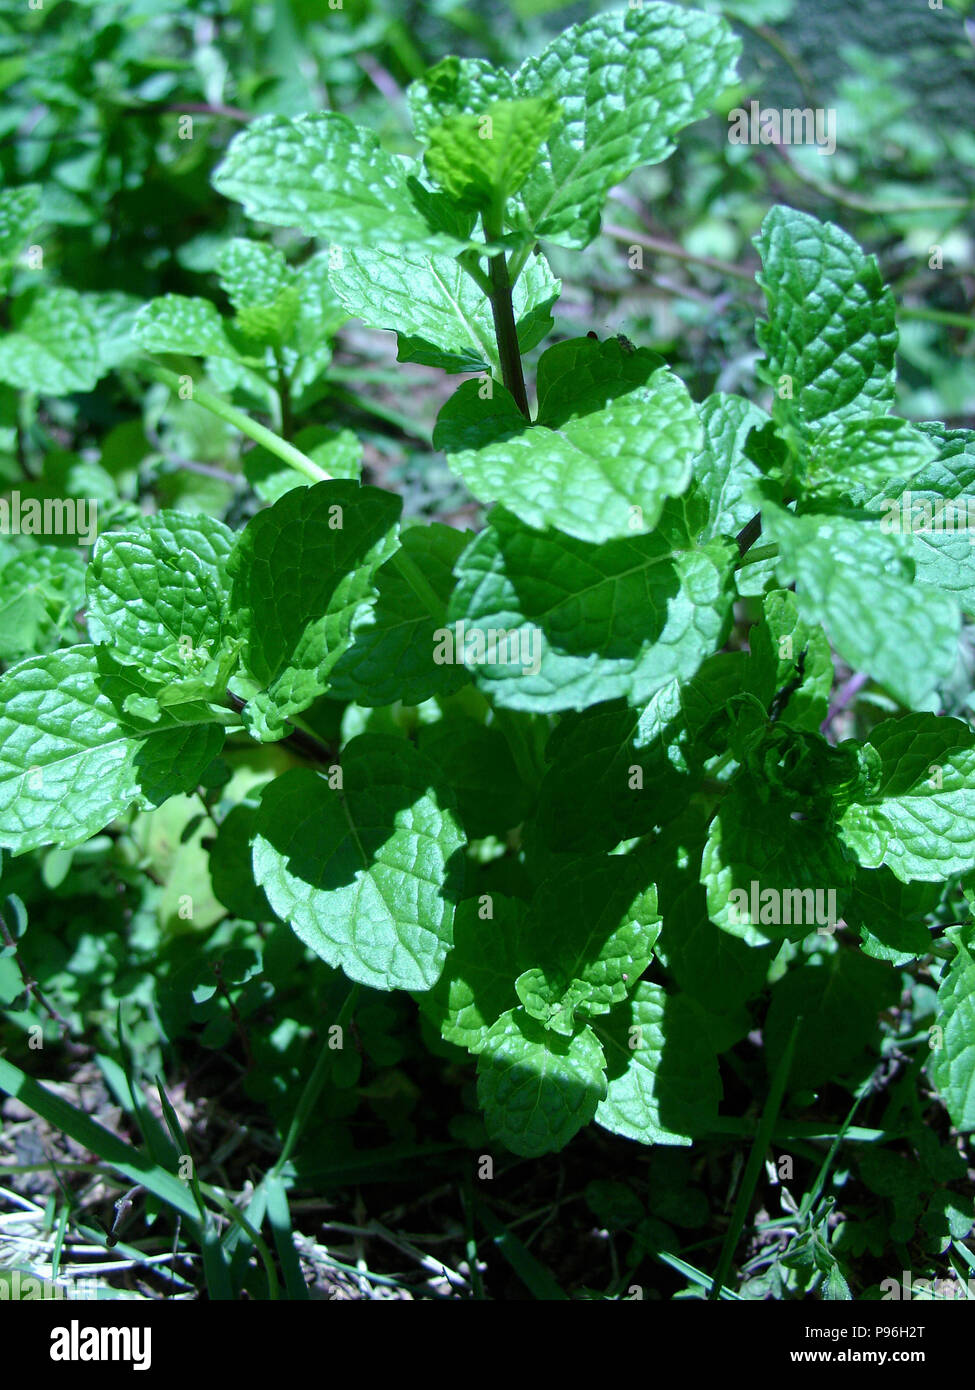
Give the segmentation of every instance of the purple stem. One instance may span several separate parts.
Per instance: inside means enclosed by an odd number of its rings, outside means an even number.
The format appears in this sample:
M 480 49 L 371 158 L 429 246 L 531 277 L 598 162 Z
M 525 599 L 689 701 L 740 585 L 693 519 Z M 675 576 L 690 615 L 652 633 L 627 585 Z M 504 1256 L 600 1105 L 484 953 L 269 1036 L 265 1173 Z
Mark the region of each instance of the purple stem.
M 825 735 L 833 721 L 838 715 L 852 703 L 856 696 L 869 680 L 867 673 L 860 672 L 854 674 L 839 687 L 830 703 L 829 711 L 821 726 L 821 733 Z

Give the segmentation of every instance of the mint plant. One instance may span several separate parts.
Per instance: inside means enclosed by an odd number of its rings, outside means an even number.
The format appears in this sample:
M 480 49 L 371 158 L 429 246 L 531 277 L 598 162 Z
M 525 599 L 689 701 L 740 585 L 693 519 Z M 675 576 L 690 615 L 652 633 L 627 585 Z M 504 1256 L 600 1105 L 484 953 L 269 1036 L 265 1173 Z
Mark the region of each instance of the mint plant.
M 224 754 L 243 739 L 286 746 L 306 763 L 275 774 L 223 819 L 211 854 L 237 913 L 275 913 L 313 953 L 363 987 L 412 992 L 427 1026 L 477 1060 L 477 1091 L 489 1134 L 521 1156 L 561 1149 L 589 1122 L 643 1144 L 685 1145 L 715 1128 L 722 1094 L 718 1059 L 748 1033 L 760 1001 L 769 1071 L 785 1067 L 795 1091 L 853 1072 L 882 1012 L 898 1000 L 900 968 L 924 956 L 944 965 L 928 1072 L 958 1129 L 975 1129 L 971 875 L 975 862 L 975 734 L 967 720 L 940 713 L 966 615 L 975 615 L 975 561 L 967 533 L 934 524 L 975 479 L 975 433 L 895 417 L 896 306 L 874 260 L 838 227 L 782 205 L 770 210 L 757 239 L 767 316 L 756 327 L 767 406 L 727 393 L 698 402 L 659 355 L 615 338 L 556 341 L 524 369 L 551 330 L 559 287 L 543 247 L 581 253 L 597 234 L 607 193 L 636 168 L 666 159 L 682 129 L 705 116 L 734 78 L 737 41 L 721 18 L 653 2 L 575 25 L 512 75 L 481 60 L 446 58 L 408 91 L 419 160 L 388 154 L 374 134 L 336 113 L 257 119 L 233 139 L 212 183 L 256 223 L 294 230 L 320 246 L 299 262 L 253 233 L 227 242 L 216 267 L 231 313 L 205 299 L 166 295 L 142 305 L 114 359 L 107 307 L 36 293 L 0 352 L 0 378 L 53 395 L 90 389 L 99 371 L 138 352 L 141 370 L 253 438 L 245 472 L 262 506 L 241 528 L 175 509 L 113 517 L 86 564 L 44 545 L 3 560 L 2 658 L 15 661 L 0 679 L 0 845 L 15 853 L 79 846 L 125 815 L 222 782 Z M 403 523 L 397 495 L 360 482 L 362 455 L 354 436 L 310 423 L 338 329 L 350 317 L 397 334 L 399 359 L 467 376 L 440 411 L 433 443 L 489 515 L 478 534 Z M 864 738 L 830 742 L 835 656 L 872 685 L 889 712 Z M 30 210 L 3 195 L 0 252 Z M 83 605 L 88 642 L 67 641 Z

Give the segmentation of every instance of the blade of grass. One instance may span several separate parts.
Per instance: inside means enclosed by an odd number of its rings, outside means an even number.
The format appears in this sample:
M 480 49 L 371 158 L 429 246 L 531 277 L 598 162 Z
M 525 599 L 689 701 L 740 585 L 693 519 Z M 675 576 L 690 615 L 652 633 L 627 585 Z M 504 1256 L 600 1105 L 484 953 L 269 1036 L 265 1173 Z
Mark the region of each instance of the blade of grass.
M 118 1005 L 116 1021 L 117 1034 L 120 1053 L 124 1066 L 121 1077 L 109 1066 L 109 1074 L 120 1083 L 123 1076 L 126 1090 L 120 1090 L 120 1103 L 127 1092 L 132 1114 L 135 1119 L 148 1153 L 159 1166 L 173 1173 L 178 1167 L 178 1153 L 162 1125 L 153 1114 L 137 1079 L 137 1062 L 124 1027 L 121 1000 Z
M 173 1143 L 177 1147 L 179 1160 L 189 1160 L 189 1184 L 199 1211 L 202 1230 L 201 1245 L 207 1289 L 211 1300 L 233 1301 L 237 1295 L 232 1279 L 227 1255 L 203 1197 L 196 1169 L 196 1163 L 178 1116 L 167 1095 L 161 1079 L 157 1076 L 156 1085 L 165 1120 Z
M 777 1066 L 735 1203 L 708 1300 L 718 1299 L 720 1289 L 725 1285 L 736 1249 L 778 1116 L 787 1083 L 798 1030 L 803 1018 L 798 1015 L 793 1024 L 787 1045 Z
M 300 1096 L 280 1154 L 272 1167 L 255 1189 L 245 1213 L 245 1221 L 258 1229 L 263 1223 L 268 1206 L 267 1187 L 269 1181 L 281 1178 L 328 1077 L 335 1053 L 326 1040 L 323 1044 L 317 1060 Z M 358 996 L 359 986 L 355 984 L 350 988 L 335 1023 L 345 1031 Z M 238 1247 L 241 1235 L 246 1233 L 246 1226 L 239 1226 L 227 1239 L 226 1248 L 234 1254 L 234 1267 L 239 1269 L 244 1255 Z
M 283 1183 L 276 1175 L 266 1180 L 267 1214 L 284 1277 L 287 1296 L 291 1301 L 307 1301 L 308 1290 L 295 1246 L 287 1194 Z
M 461 1189 L 465 1230 L 465 1248 L 471 1281 L 475 1300 L 485 1301 L 486 1295 L 479 1266 L 474 1214 L 475 1201 L 472 1178 L 469 1173 Z
M 177 1168 L 178 1152 L 162 1124 L 150 1110 L 144 1093 L 131 1073 L 131 1058 L 125 1049 L 127 1068 L 123 1069 L 115 1059 L 103 1054 L 96 1054 L 95 1060 L 109 1089 L 124 1111 L 136 1121 L 148 1151 L 159 1164 L 171 1172 Z
M 225 1247 L 233 1258 L 233 1268 L 237 1277 L 243 1278 L 242 1273 L 249 1258 L 246 1231 L 243 1226 L 235 1225 L 234 1229 L 228 1232 L 225 1241 Z M 264 1224 L 267 1208 L 266 1176 L 255 1189 L 243 1213 L 247 1223 L 259 1230 Z
M 154 1274 L 167 1279 L 187 1292 L 196 1292 L 195 1285 L 165 1263 L 160 1260 L 149 1261 L 146 1257 L 146 1252 L 129 1245 L 123 1240 L 119 1240 L 113 1248 L 112 1254 L 153 1270 Z M 75 1228 L 79 1234 L 97 1244 L 104 1241 L 104 1232 L 87 1225 L 79 1221 Z M 181 1251 L 179 1257 L 184 1260 L 193 1261 L 199 1257 L 187 1251 Z M 106 1264 L 104 1274 L 111 1274 L 112 1264 Z
M 836 1127 L 825 1125 L 821 1122 L 790 1120 L 773 1128 L 772 1138 L 778 1142 L 797 1140 L 833 1140 L 837 1133 Z M 756 1122 L 745 1117 L 720 1117 L 709 1126 L 709 1134 L 752 1137 L 756 1131 Z M 844 1136 L 847 1141 L 869 1143 L 884 1139 L 893 1139 L 907 1137 L 901 1130 L 889 1130 L 850 1126 Z
M 60 1264 L 70 1210 L 69 1205 L 65 1202 L 61 1206 L 55 1234 L 55 1242 L 51 1257 L 52 1275 L 52 1280 L 57 1280 L 60 1270 Z
M 372 1153 L 365 1152 L 352 1158 L 343 1159 L 312 1168 L 301 1167 L 302 1186 L 318 1189 L 324 1186 L 333 1187 L 388 1182 L 391 1177 L 402 1173 L 404 1164 L 429 1157 L 458 1153 L 460 1146 L 452 1143 L 422 1145 L 392 1145 Z M 281 1165 L 279 1175 L 286 1178 L 294 1176 L 291 1163 Z M 445 1174 L 454 1170 L 444 1167 Z
M 327 1079 L 334 1057 L 334 1051 L 326 1041 L 323 1045 L 313 1070 L 303 1090 L 297 1105 L 280 1155 L 270 1171 L 269 1176 L 279 1177 L 282 1168 L 290 1158 Z M 343 1031 L 343 1036 L 358 996 L 359 986 L 354 984 L 345 998 L 336 1023 Z
M 4 1058 L 0 1058 L 0 1090 L 17 1099 L 57 1129 L 68 1135 L 85 1149 L 94 1153 L 105 1163 L 135 1184 L 142 1184 L 161 1201 L 192 1223 L 194 1232 L 198 1233 L 199 1213 L 185 1185 L 146 1155 L 119 1138 L 72 1104 L 46 1089 Z
M 682 1274 L 693 1283 L 701 1287 L 710 1289 L 713 1282 L 712 1278 L 679 1257 L 668 1252 L 658 1251 L 655 1258 Z M 719 1291 L 719 1297 L 727 1301 L 744 1301 L 739 1294 L 722 1284 Z
M 967 1277 L 960 1265 L 954 1252 L 960 1251 L 964 1256 L 969 1268 L 974 1268 L 971 1253 L 964 1249 L 957 1241 L 952 1241 L 952 1250 L 948 1256 L 949 1263 L 959 1283 L 960 1288 L 964 1290 L 963 1301 L 970 1301 L 975 1300 L 975 1281 Z
M 797 1221 L 805 1222 L 822 1191 L 827 1176 L 837 1152 L 847 1134 L 857 1110 L 871 1088 L 873 1077 L 871 1076 L 858 1088 L 853 1105 L 831 1145 L 813 1184 L 804 1196 L 796 1217 Z
M 498 1218 L 484 1203 L 477 1203 L 477 1214 L 481 1224 L 488 1233 L 499 1251 L 536 1299 L 542 1301 L 564 1301 L 568 1298 L 551 1273 Z
M 196 1171 L 196 1164 L 178 1116 L 167 1095 L 161 1078 L 156 1077 L 156 1086 L 167 1127 L 176 1151 L 177 1164 L 187 1159 L 189 1163 L 189 1174 L 188 1181 L 202 1219 L 206 1220 L 208 1215 Z
M 267 1245 L 257 1230 L 220 1189 L 215 1188 L 207 1184 L 202 1184 L 202 1189 L 211 1200 L 217 1203 L 235 1225 L 243 1230 L 253 1245 L 262 1263 L 267 1281 L 268 1299 L 276 1302 L 280 1296 L 280 1288 L 274 1264 Z

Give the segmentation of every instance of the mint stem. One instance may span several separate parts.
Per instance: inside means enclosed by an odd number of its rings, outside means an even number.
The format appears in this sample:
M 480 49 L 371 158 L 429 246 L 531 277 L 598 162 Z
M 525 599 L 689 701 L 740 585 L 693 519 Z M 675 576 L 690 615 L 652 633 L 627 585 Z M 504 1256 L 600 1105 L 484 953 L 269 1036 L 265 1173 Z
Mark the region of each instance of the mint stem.
M 6 949 L 12 956 L 18 968 L 25 992 L 29 998 L 34 999 L 57 1024 L 64 1029 L 70 1031 L 71 1024 L 55 1010 L 42 992 L 37 982 L 27 970 L 18 952 L 18 947 L 2 916 L 0 916 L 0 939 Z
M 761 534 L 762 526 L 761 513 L 754 515 L 736 536 L 740 557 L 744 556 Z
M 530 414 L 514 315 L 511 290 L 506 259 L 503 252 L 490 259 L 491 301 L 496 340 L 498 347 L 504 385 L 511 394 L 523 415 L 530 420 Z
M 277 373 L 277 390 L 279 402 L 280 432 L 285 441 L 290 441 L 294 433 L 290 381 L 279 353 L 275 354 Z
M 189 399 L 229 423 L 256 443 L 262 446 L 313 482 L 330 480 L 331 475 L 301 451 L 272 431 L 250 418 L 247 414 L 200 387 L 194 381 Z M 181 376 L 153 362 L 146 373 L 179 393 L 182 383 Z
M 777 543 L 773 543 L 757 549 L 751 548 L 744 558 L 740 559 L 735 566 L 736 570 L 779 556 L 779 548 Z
M 314 735 L 292 723 L 289 732 L 279 741 L 282 746 L 290 748 L 306 761 L 328 768 L 338 762 L 339 754 L 337 750 L 328 746 Z M 228 689 L 226 696 L 227 704 L 238 714 L 245 708 L 247 701 Z
M 194 381 L 191 400 L 229 423 L 307 478 L 312 482 L 331 481 L 333 476 L 286 440 L 213 394 L 197 386 Z M 443 606 L 435 592 L 404 550 L 400 548 L 393 555 L 390 561 L 425 605 L 432 616 L 439 622 L 445 621 Z M 178 391 L 181 384 L 180 376 L 154 362 L 148 371 L 154 378 Z

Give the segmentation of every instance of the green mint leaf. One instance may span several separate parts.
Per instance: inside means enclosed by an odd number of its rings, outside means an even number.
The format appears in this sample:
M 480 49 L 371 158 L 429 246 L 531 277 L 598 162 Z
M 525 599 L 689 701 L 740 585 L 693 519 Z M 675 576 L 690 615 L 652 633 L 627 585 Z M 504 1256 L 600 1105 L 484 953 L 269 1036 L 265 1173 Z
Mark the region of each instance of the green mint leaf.
M 931 933 L 926 920 L 938 907 L 942 894 L 942 884 L 919 882 L 903 883 L 886 867 L 872 869 L 859 869 L 855 875 L 845 908 L 844 916 L 848 926 L 859 931 L 864 953 L 900 966 L 931 950 Z
M 546 748 L 548 767 L 540 789 L 535 829 L 541 841 L 557 852 L 610 849 L 623 840 L 643 835 L 679 814 L 713 753 L 711 732 L 731 701 L 740 696 L 746 653 L 720 653 L 707 658 L 692 676 L 664 683 L 643 708 L 628 708 L 619 701 L 605 701 L 579 714 L 564 713 Z M 588 789 L 584 801 L 577 798 L 580 784 Z
M 284 348 L 292 335 L 302 304 L 300 291 L 295 284 L 281 296 L 272 306 L 252 305 L 239 310 L 235 319 L 235 326 L 244 340 L 252 340 L 255 346 L 271 345 L 276 348 Z M 329 347 L 316 376 L 326 367 L 331 359 L 331 352 Z
M 789 1089 L 795 1091 L 818 1086 L 845 1074 L 848 1069 L 860 1066 L 855 1075 L 866 1075 L 873 1062 L 862 1056 L 875 1037 L 878 1015 L 895 1004 L 900 996 L 899 976 L 889 965 L 869 958 L 857 950 L 840 948 L 828 955 L 792 968 L 772 986 L 763 1034 L 767 1070 L 773 1076 L 797 1018 L 801 1015 L 789 1075 Z
M 475 1053 L 481 1050 L 492 1027 L 501 1015 L 517 1006 L 514 982 L 524 966 L 520 943 L 525 906 L 521 900 L 496 894 L 479 899 L 466 899 L 457 906 L 454 919 L 453 946 L 447 957 L 442 975 L 431 991 L 420 996 L 420 1008 L 439 1028 L 444 1039 Z
M 519 975 L 515 982 L 516 993 L 527 1013 L 546 1028 L 569 1038 L 577 1031 L 576 1011 L 584 1012 L 581 1006 L 590 996 L 590 986 L 579 980 L 574 980 L 562 986 L 553 987 L 552 980 L 541 967 L 533 967 Z
M 782 723 L 797 730 L 818 731 L 828 712 L 829 698 L 834 678 L 834 669 L 829 643 L 821 627 L 807 623 L 800 616 L 799 600 L 793 591 L 777 589 L 763 597 L 763 618 L 749 632 L 749 655 L 744 684 L 770 712 L 778 703 L 777 718 Z M 787 692 L 784 702 L 780 693 Z M 798 670 L 802 660 L 802 675 Z
M 207 299 L 170 294 L 146 303 L 137 314 L 133 328 L 133 337 L 146 351 L 185 354 L 204 357 L 224 357 L 236 359 L 242 355 L 227 337 L 224 321 L 212 303 Z
M 489 1133 L 516 1153 L 529 1158 L 561 1150 L 581 1128 L 591 1120 L 606 1092 L 605 1059 L 601 1045 L 590 1027 L 586 1026 L 569 1039 L 546 1028 L 520 1008 L 504 1013 L 487 1033 L 478 1056 L 478 1101 L 484 1111 Z
M 757 278 L 767 297 L 769 317 L 757 326 L 758 341 L 766 356 L 759 375 L 776 390 L 775 418 L 803 429 L 813 424 L 851 415 L 886 412 L 894 400 L 894 359 L 897 343 L 894 295 L 884 286 L 875 256 L 866 256 L 856 242 L 838 227 L 791 208 L 776 206 L 766 215 L 757 243 L 764 268 Z
M 95 647 L 83 645 L 19 663 L 0 677 L 0 844 L 18 853 L 49 844 L 71 847 L 82 843 L 134 804 L 147 809 L 196 786 L 203 770 L 220 751 L 225 733 L 204 704 L 182 706 L 178 719 L 169 713 L 151 722 L 125 711 L 133 696 L 152 697 L 152 688 L 134 669 L 116 667 Z
M 0 265 L 6 266 L 14 261 L 28 241 L 37 223 L 42 191 L 40 184 L 26 184 L 17 187 L 0 190 Z
M 209 873 L 213 892 L 217 900 L 235 916 L 247 921 L 266 922 L 274 920 L 274 915 L 263 890 L 254 882 L 252 843 L 255 834 L 258 812 L 257 805 L 241 802 L 233 807 L 221 820 L 209 852 Z
M 761 948 L 719 929 L 709 918 L 705 890 L 700 881 L 700 868 L 708 832 L 706 818 L 698 808 L 691 808 L 661 830 L 641 856 L 656 883 L 663 928 L 654 950 L 682 991 L 699 1001 L 713 1023 L 760 992 L 773 957 L 773 947 Z
M 113 659 L 124 665 L 140 667 L 148 680 L 175 683 L 201 675 L 210 662 L 229 642 L 227 603 L 229 588 L 227 562 L 235 539 L 229 528 L 214 518 L 164 510 L 143 520 L 137 529 L 103 534 L 96 544 L 87 575 L 87 617 L 89 633 L 95 644 L 110 646 Z
M 219 194 L 241 202 L 251 218 L 276 225 L 300 228 L 305 235 L 357 249 L 364 245 L 415 245 L 448 253 L 463 249 L 464 243 L 433 230 L 417 208 L 407 184 L 407 162 L 383 150 L 376 135 L 333 111 L 290 118 L 273 115 L 258 118 L 234 139 L 212 181 Z
M 906 487 L 899 485 L 884 490 L 869 502 L 870 510 L 883 510 L 879 529 L 905 537 L 909 555 L 914 562 L 917 581 L 953 595 L 967 614 L 975 614 L 975 496 L 975 430 L 951 430 L 932 422 L 918 427 L 937 449 L 937 456 L 908 479 Z
M 566 118 L 548 137 L 541 158 L 521 191 L 524 208 L 517 221 L 528 236 L 579 249 L 589 243 L 598 231 L 601 211 L 609 190 L 637 167 L 662 161 L 673 151 L 678 131 L 705 116 L 719 94 L 734 81 L 739 42 L 721 18 L 650 1 L 638 9 L 611 10 L 570 28 L 520 67 L 515 82 L 518 97 L 552 95 L 560 104 Z
M 91 391 L 103 373 L 95 331 L 81 295 L 68 287 L 40 288 L 16 299 L 12 311 L 13 330 L 0 336 L 0 381 L 19 389 L 36 392 L 42 396 L 58 396 Z
M 697 1009 L 684 996 L 670 996 L 658 985 L 641 981 L 631 997 L 593 1027 L 604 1048 L 607 1064 L 608 1089 L 596 1112 L 596 1122 L 611 1132 L 647 1144 L 689 1145 L 694 1136 L 708 1131 L 716 1120 L 721 1088 L 716 1056 Z
M 0 566 L 0 660 L 8 663 L 57 645 L 61 635 L 70 632 L 74 615 L 84 606 L 85 566 L 79 552 L 56 546 L 39 546 L 34 549 L 13 556 Z
M 275 778 L 263 791 L 254 833 L 254 875 L 274 910 L 310 949 L 353 979 L 377 989 L 428 990 L 438 981 L 452 938 L 453 911 L 462 891 L 464 838 L 454 814 L 452 795 L 431 766 L 404 739 L 367 733 L 352 740 L 342 752 L 340 788 L 334 772 L 327 779 L 303 768 Z
M 531 811 L 532 795 L 520 776 L 506 738 L 496 726 L 487 727 L 470 719 L 448 717 L 419 728 L 415 739 L 422 754 L 436 764 L 455 790 L 461 819 L 470 840 L 499 835 L 519 825 Z
M 132 331 L 136 341 L 147 351 L 185 353 L 208 358 L 215 383 L 229 395 L 240 386 L 262 401 L 269 397 L 267 380 L 260 373 L 267 367 L 267 348 L 274 348 L 274 372 L 284 372 L 294 402 L 321 376 L 331 361 L 331 339 L 348 317 L 330 287 L 328 253 L 312 257 L 297 271 L 289 270 L 278 250 L 239 238 L 226 246 L 217 261 L 227 292 L 237 310 L 234 320 L 224 320 L 209 300 L 170 294 L 145 304 L 136 315 Z
M 461 206 L 486 211 L 494 209 L 502 212 L 509 198 L 520 189 L 536 161 L 540 146 L 561 117 L 561 107 L 550 95 L 512 100 L 494 101 L 477 113 L 451 115 L 426 131 L 425 165 L 432 179 Z
M 819 430 L 807 440 L 804 452 L 800 485 L 804 499 L 815 496 L 818 501 L 837 501 L 849 499 L 861 504 L 893 480 L 909 480 L 937 456 L 938 446 L 920 430 L 906 421 L 889 415 L 844 419 Z
M 492 512 L 490 525 L 475 538 L 456 564 L 457 583 L 447 616 L 453 625 L 444 647 L 462 655 L 497 705 L 540 712 L 574 709 L 620 697 L 640 706 L 671 679 L 691 677 L 706 656 L 723 643 L 731 608 L 730 569 L 733 555 L 727 542 L 719 541 L 677 553 L 657 534 L 592 546 L 557 531 L 535 532 L 499 506 Z
M 882 761 L 879 783 L 873 796 L 848 806 L 841 821 L 842 836 L 864 867 L 875 868 L 885 863 L 900 881 L 940 881 L 953 874 L 966 872 L 975 866 L 975 735 L 963 721 L 919 712 L 882 722 L 870 732 L 870 745 Z
M 707 398 L 698 409 L 704 436 L 703 448 L 694 461 L 691 486 L 682 496 L 666 503 L 660 523 L 663 528 L 676 522 L 700 541 L 722 536 L 736 537 L 758 510 L 750 485 L 762 474 L 750 452 L 756 433 L 772 425 L 769 417 L 757 406 L 741 397 L 718 393 Z M 767 559 L 749 564 L 736 573 L 736 585 L 741 595 L 761 595 L 774 573 L 774 561 Z
M 880 775 L 880 756 L 870 745 L 848 740 L 834 747 L 820 735 L 793 729 L 781 721 L 767 720 L 761 722 L 742 748 L 740 758 L 758 780 L 758 793 L 764 801 L 772 793 L 794 803 L 800 819 L 835 819 L 856 799 L 873 794 Z
M 453 255 L 458 248 L 463 246 L 479 255 L 483 253 L 483 245 L 471 240 L 478 216 L 473 210 L 460 207 L 444 192 L 429 188 L 412 172 L 406 180 L 410 196 L 417 211 L 433 232 L 443 233 L 450 244 L 429 243 L 427 247 L 431 255 Z
M 348 313 L 375 327 L 398 333 L 398 360 L 441 368 L 449 372 L 492 372 L 500 378 L 500 366 L 490 302 L 455 258 L 409 249 L 393 257 L 381 248 L 364 248 L 344 251 L 341 267 L 331 270 L 331 284 Z M 552 327 L 551 307 L 560 293 L 561 282 L 553 277 L 546 260 L 541 255 L 532 258 L 512 291 L 520 352 L 529 352 Z
M 227 914 L 214 894 L 209 867 L 209 856 L 203 842 L 212 827 L 196 814 L 200 804 L 198 796 L 181 794 L 170 798 L 161 806 L 133 817 L 130 830 L 132 840 L 147 870 L 163 887 L 154 907 L 157 920 L 166 937 L 184 933 L 188 927 L 200 931 L 212 926 Z M 211 974 L 211 989 L 217 984 Z
M 486 60 L 451 57 L 444 59 L 427 71 L 423 78 L 413 82 L 408 89 L 407 98 L 416 137 L 421 143 L 427 143 L 431 128 L 452 116 L 462 114 L 475 115 L 494 102 L 512 99 L 515 94 L 514 83 L 510 73 L 494 67 Z
M 745 445 L 751 431 L 762 427 L 770 418 L 759 407 L 741 397 L 718 393 L 707 398 L 699 408 L 704 438 L 703 447 L 694 465 L 694 483 L 691 494 L 700 493 L 706 501 L 706 517 L 701 518 L 699 538 L 708 539 L 720 536 L 736 537 L 756 511 L 748 486 L 759 474 L 759 470 L 746 453 Z
M 83 309 L 95 338 L 99 371 L 101 376 L 140 356 L 132 335 L 135 321 L 141 302 L 137 297 L 117 291 L 87 292 L 81 296 Z
M 533 967 L 530 980 L 531 1007 L 519 981 L 518 995 L 537 1018 L 536 1006 L 583 1016 L 592 1017 L 606 1013 L 632 990 L 651 960 L 660 925 L 655 888 L 640 873 L 637 864 L 623 856 L 604 855 L 579 858 L 542 882 L 531 901 L 522 936 L 522 951 Z
M 655 694 L 643 712 L 642 739 L 648 743 L 654 743 L 681 780 L 677 783 L 665 776 L 665 794 L 688 791 L 684 780 L 691 774 L 703 777 L 709 760 L 717 754 L 726 761 L 728 712 L 747 702 L 754 704 L 764 725 L 764 714 L 757 702 L 742 691 L 747 654 L 743 652 L 721 652 L 708 657 L 693 676 L 669 682 Z M 669 796 L 660 821 L 670 819 Z M 672 809 L 672 814 L 678 814 L 684 801 L 679 799 Z
M 713 924 L 755 946 L 785 939 L 798 940 L 832 932 L 843 914 L 846 890 L 853 871 L 832 822 L 810 814 L 798 820 L 791 815 L 797 803 L 779 794 L 761 796 L 752 778 L 739 778 L 723 799 L 712 822 L 701 864 L 700 879 L 706 890 L 708 914 Z
M 331 670 L 329 681 L 331 697 L 353 700 L 370 708 L 400 702 L 414 706 L 432 697 L 452 694 L 470 679 L 463 664 L 435 664 L 436 637 L 453 585 L 452 567 L 465 547 L 466 535 L 450 527 L 435 523 L 406 529 L 401 536 L 402 548 L 442 606 L 441 614 L 431 614 L 422 595 L 415 592 L 403 570 L 390 560 L 375 574 L 376 604 L 361 609 L 351 629 L 351 644 Z
M 676 749 L 680 711 L 678 683 L 673 682 L 663 688 L 645 710 L 628 707 L 621 701 L 604 702 L 580 713 L 565 713 L 546 745 L 548 767 L 539 790 L 537 831 L 552 850 L 577 853 L 612 848 L 626 838 L 641 836 L 679 809 L 692 789 L 687 768 Z M 577 795 L 580 785 L 586 788 L 585 799 Z
M 396 548 L 401 499 L 385 491 L 341 480 L 324 482 L 285 493 L 271 508 L 255 516 L 238 538 L 230 559 L 231 609 L 243 647 L 242 656 L 246 672 L 258 689 L 244 712 L 252 735 L 265 741 L 284 736 L 288 715 L 301 712 L 328 689 L 330 672 L 351 642 L 355 617 L 375 600 L 374 573 Z
M 332 255 L 327 251 L 310 257 L 294 274 L 293 290 L 297 295 L 298 305 L 296 318 L 287 338 L 281 360 L 290 380 L 293 393 L 300 392 L 317 380 L 331 360 L 331 341 L 348 316 L 336 294 L 332 282 Z M 340 259 L 336 250 L 335 260 Z
M 922 705 L 955 666 L 960 617 L 954 598 L 914 582 L 907 538 L 882 533 L 879 518 L 869 513 L 813 513 L 797 515 L 768 503 L 763 509 L 763 532 L 780 547 L 776 574 L 784 585 L 795 582 L 800 614 L 808 623 L 821 623 L 834 647 L 855 671 L 865 671 L 908 707 Z M 915 658 L 918 648 L 926 653 L 923 663 Z
M 233 238 L 222 248 L 216 260 L 215 267 L 223 289 L 237 313 L 253 309 L 273 309 L 293 286 L 294 274 L 288 266 L 283 254 L 277 247 L 245 238 Z
M 964 1134 L 975 1130 L 975 959 L 972 954 L 971 928 L 956 927 L 945 933 L 956 947 L 956 954 L 942 978 L 938 991 L 937 1025 L 941 1035 L 931 1035 L 931 1055 L 927 1067 L 928 1075 L 943 1099 L 955 1128 Z
M 557 344 L 542 355 L 538 369 L 538 419 L 529 426 L 504 388 L 495 386 L 492 399 L 484 399 L 478 382 L 465 382 L 441 410 L 433 441 L 477 498 L 484 502 L 500 501 L 528 525 L 541 529 L 551 526 L 581 539 L 596 542 L 642 534 L 654 528 L 666 500 L 683 492 L 691 479 L 693 455 L 701 445 L 701 425 L 685 386 L 646 350 L 626 353 L 616 339 L 601 343 L 584 337 Z

